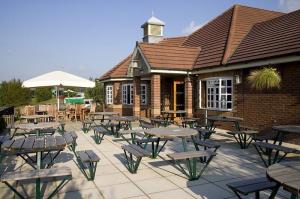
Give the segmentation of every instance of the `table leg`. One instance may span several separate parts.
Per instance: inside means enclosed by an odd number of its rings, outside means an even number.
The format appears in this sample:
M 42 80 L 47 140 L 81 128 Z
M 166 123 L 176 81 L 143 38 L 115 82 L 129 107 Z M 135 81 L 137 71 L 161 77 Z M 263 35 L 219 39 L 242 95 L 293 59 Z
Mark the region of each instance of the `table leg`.
M 36 179 L 36 198 L 41 198 L 41 192 L 40 183 L 40 179 L 38 179 L 40 178 Z M 41 152 L 37 152 L 37 169 L 41 169 L 41 156 L 42 156 Z

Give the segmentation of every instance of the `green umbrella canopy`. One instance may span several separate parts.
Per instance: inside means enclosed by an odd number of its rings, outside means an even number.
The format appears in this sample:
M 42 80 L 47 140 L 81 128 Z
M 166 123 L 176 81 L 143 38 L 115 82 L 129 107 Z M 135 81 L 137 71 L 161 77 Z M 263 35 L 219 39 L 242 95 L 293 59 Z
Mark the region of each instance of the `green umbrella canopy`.
M 84 99 L 82 98 L 65 98 L 65 103 L 74 104 L 84 104 Z

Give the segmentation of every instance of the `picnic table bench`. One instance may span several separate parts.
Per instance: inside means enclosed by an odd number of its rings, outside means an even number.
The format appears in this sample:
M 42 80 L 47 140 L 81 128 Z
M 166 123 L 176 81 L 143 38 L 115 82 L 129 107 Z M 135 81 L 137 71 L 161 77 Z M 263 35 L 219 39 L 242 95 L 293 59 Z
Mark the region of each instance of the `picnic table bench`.
M 101 142 L 103 139 L 105 134 L 108 134 L 109 132 L 105 127 L 101 126 L 94 126 L 96 127 L 92 127 L 94 132 L 94 139 L 96 144 L 101 144 Z
M 99 156 L 93 151 L 91 150 L 86 150 L 84 151 L 76 151 L 76 155 L 78 163 L 79 168 L 81 171 L 89 181 L 92 180 L 94 180 L 97 167 L 97 164 L 100 160 Z
M 76 133 L 72 131 L 70 132 L 63 133 L 65 134 L 63 136 L 70 151 L 75 152 L 76 147 L 77 145 L 76 141 L 78 137 Z
M 16 181 L 23 182 L 21 181 L 35 180 L 36 182 L 36 194 L 35 198 L 40 199 L 38 198 L 42 198 L 43 194 L 40 185 L 40 181 L 42 180 L 61 181 L 58 185 L 50 194 L 47 198 L 51 198 L 61 190 L 72 178 L 72 173 L 70 168 L 66 167 L 62 167 L 58 168 L 45 169 L 35 170 L 21 171 L 7 172 L 5 173 L 1 176 L 0 181 L 7 185 L 18 197 L 24 199 L 28 197 L 21 194 L 15 187 L 15 186 L 11 184 Z
M 203 141 L 205 140 L 194 139 L 194 144 L 197 151 L 199 151 L 199 146 L 203 147 L 205 151 L 206 150 L 209 149 L 213 149 L 214 152 L 216 152 L 221 145 L 215 142 L 210 140 L 207 140 Z
M 122 148 L 124 151 L 124 152 L 126 159 L 126 166 L 130 173 L 136 173 L 142 158 L 145 157 L 150 157 L 152 153 L 134 144 L 129 144 L 131 145 L 123 145 Z M 127 154 L 128 152 L 129 154 L 129 155 Z
M 292 153 L 297 153 L 297 150 L 292 148 L 287 147 L 275 144 L 268 143 L 264 142 L 257 142 L 253 143 L 255 147 L 265 166 L 267 167 L 271 165 L 279 162 L 284 158 L 285 158 L 287 154 Z M 267 156 L 266 159 L 265 159 L 264 155 Z M 263 150 L 264 148 L 265 150 L 265 151 Z M 275 151 L 275 153 L 272 152 Z M 280 154 L 283 153 L 283 155 Z
M 202 140 L 204 140 L 209 139 L 212 134 L 216 132 L 215 131 L 210 129 L 200 128 L 202 127 L 195 127 L 197 128 L 193 128 L 198 131 L 199 135 L 199 139 Z
M 184 152 L 175 153 L 171 154 L 168 154 L 169 157 L 174 160 L 177 164 L 179 168 L 178 169 L 184 173 L 188 178 L 190 181 L 196 180 L 200 178 L 205 169 L 208 165 L 212 159 L 216 154 L 215 152 L 205 151 L 188 151 Z M 198 172 L 197 169 L 197 165 L 199 161 L 196 160 L 200 158 L 202 160 L 203 158 L 207 159 L 207 161 L 201 161 L 199 162 L 204 165 L 202 167 Z M 187 170 L 182 166 L 180 162 L 181 160 L 185 160 L 185 162 Z
M 273 181 L 273 182 L 266 178 L 267 177 L 262 177 L 260 178 L 250 179 L 237 181 L 232 183 L 227 184 L 227 185 L 236 195 L 239 199 L 241 199 L 241 198 L 240 194 L 245 195 L 252 194 L 250 193 L 255 193 L 255 198 L 258 199 L 260 198 L 260 191 L 269 190 L 269 189 L 272 190 L 277 189 L 279 188 L 276 182 Z M 275 194 L 274 196 L 272 195 L 273 197 L 270 196 L 269 198 L 274 198 Z
M 83 125 L 82 129 L 84 133 L 88 133 L 89 131 L 90 129 L 91 131 L 92 125 L 92 124 L 95 122 L 89 119 L 85 119 L 87 120 L 82 121 L 82 125 Z
M 238 144 L 239 144 L 241 149 L 246 149 L 252 143 L 253 139 L 259 132 L 254 130 L 243 130 L 239 131 L 231 131 L 226 133 L 229 134 L 233 136 Z

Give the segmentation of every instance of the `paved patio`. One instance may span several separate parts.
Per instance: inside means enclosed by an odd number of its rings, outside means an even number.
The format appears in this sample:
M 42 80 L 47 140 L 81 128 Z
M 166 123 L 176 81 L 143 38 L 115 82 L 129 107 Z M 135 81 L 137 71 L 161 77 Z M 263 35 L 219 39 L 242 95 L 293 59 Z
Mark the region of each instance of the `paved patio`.
M 265 175 L 265 168 L 253 146 L 248 149 L 242 150 L 225 131 L 219 130 L 212 137 L 212 139 L 218 141 L 221 145 L 217 155 L 212 161 L 200 179 L 196 181 L 188 181 L 184 175 L 174 167 L 172 163 L 166 154 L 182 150 L 182 146 L 180 140 L 175 140 L 168 143 L 157 159 L 143 158 L 137 174 L 133 174 L 129 173 L 123 163 L 125 159 L 121 145 L 126 143 L 120 139 L 113 138 L 112 136 L 106 136 L 100 145 L 96 145 L 92 137 L 92 131 L 85 135 L 81 130 L 81 122 L 76 123 L 67 123 L 66 130 L 74 130 L 78 135 L 76 150 L 90 149 L 97 153 L 101 159 L 98 165 L 95 180 L 93 181 L 87 181 L 74 162 L 74 154 L 67 149 L 57 158 L 55 166 L 67 166 L 72 168 L 73 179 L 63 188 L 55 198 L 103 198 L 108 199 L 131 198 L 156 198 L 160 199 L 165 198 L 179 199 L 202 198 L 214 199 L 229 198 L 236 198 L 233 193 L 227 188 L 226 184 L 230 182 L 253 177 L 261 177 Z M 26 170 L 31 168 L 21 159 L 13 157 L 9 157 L 2 161 L 1 168 L 9 170 Z M 4 184 L 0 184 L 0 198 L 15 198 L 14 194 Z M 25 184 L 22 186 L 16 185 L 18 189 L 26 191 L 29 197 L 34 197 L 34 186 L 31 184 Z M 281 189 L 276 198 L 289 198 L 290 195 Z M 48 187 L 54 187 L 55 183 L 51 183 L 43 184 Z M 267 198 L 269 194 L 261 193 L 262 198 Z M 252 195 L 244 198 L 255 198 Z

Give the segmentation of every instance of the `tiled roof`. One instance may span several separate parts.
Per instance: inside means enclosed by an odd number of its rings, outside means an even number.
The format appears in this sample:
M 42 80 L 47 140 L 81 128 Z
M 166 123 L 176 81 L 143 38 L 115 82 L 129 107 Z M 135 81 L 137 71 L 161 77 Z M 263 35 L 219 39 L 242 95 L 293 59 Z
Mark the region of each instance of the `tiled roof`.
M 196 47 L 171 46 L 160 44 L 141 43 L 138 45 L 141 50 L 147 61 L 151 66 L 152 69 L 168 69 L 187 70 L 192 69 L 194 62 L 200 51 L 200 48 Z
M 180 46 L 187 37 L 183 36 L 181 37 L 177 37 L 165 38 L 161 41 L 158 43 L 161 44 L 171 46 Z
M 253 27 L 249 33 L 241 43 L 236 50 L 230 59 L 228 63 L 234 63 L 239 62 L 259 59 L 277 56 L 293 53 L 300 52 L 300 10 L 296 11 L 268 21 L 257 24 Z
M 195 63 L 194 68 L 200 68 L 204 67 L 217 66 L 226 63 L 227 60 L 243 38 L 247 34 L 254 24 L 260 22 L 268 20 L 283 14 L 281 13 L 265 10 L 238 5 L 236 5 L 226 11 L 222 14 L 214 19 L 192 34 L 183 42 L 182 46 L 197 46 L 201 47 L 201 51 Z
M 99 80 L 103 80 L 111 78 L 122 78 L 127 77 L 128 68 L 131 60 L 132 55 L 130 55 L 124 59 L 114 67 L 99 78 Z M 178 46 L 183 42 L 186 37 L 171 37 L 169 38 L 164 38 L 160 43 L 167 46 Z
M 118 78 L 127 77 L 127 73 L 129 65 L 131 60 L 132 54 L 129 55 L 129 56 L 124 59 L 114 67 L 99 78 L 99 80 L 103 80 L 111 78 Z

